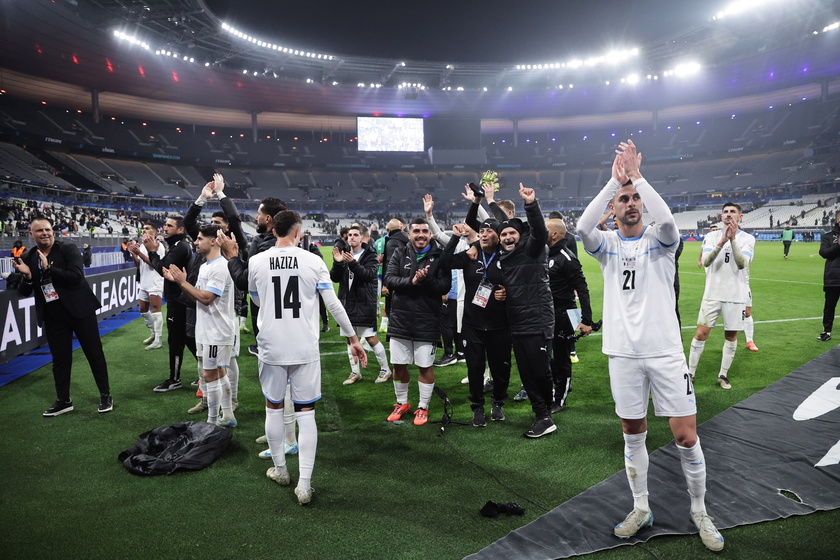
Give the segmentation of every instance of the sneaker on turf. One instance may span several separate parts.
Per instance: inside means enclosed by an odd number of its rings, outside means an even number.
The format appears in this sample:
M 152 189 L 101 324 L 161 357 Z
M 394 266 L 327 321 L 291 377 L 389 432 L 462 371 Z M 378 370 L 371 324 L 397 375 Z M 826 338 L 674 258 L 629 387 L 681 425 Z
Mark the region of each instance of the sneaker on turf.
M 461 380 L 461 384 L 468 384 L 469 382 L 469 376 L 465 377 Z
M 188 414 L 195 414 L 200 413 L 206 411 L 208 407 L 206 399 L 202 398 L 192 407 L 187 410 Z
M 72 401 L 63 401 L 59 399 L 55 401 L 55 402 L 50 408 L 43 412 L 43 417 L 52 417 L 60 415 L 73 410 L 74 409 Z
M 457 362 L 462 363 L 466 363 L 466 358 L 464 353 L 459 351 L 456 355 Z
M 392 412 L 387 418 L 387 422 L 393 422 L 399 420 L 403 414 L 407 413 L 411 410 L 410 403 L 400 404 L 396 403 Z
M 100 399 L 98 409 L 98 413 L 105 413 L 109 412 L 113 410 L 113 400 L 110 394 L 106 394 L 104 395 L 100 395 Z
M 286 455 L 294 455 L 299 453 L 299 447 L 297 442 L 293 444 L 284 443 L 284 451 Z M 258 457 L 262 459 L 270 459 L 272 456 L 270 449 L 266 449 L 258 454 Z
M 267 444 L 267 436 L 265 435 L 259 436 L 261 437 L 256 438 L 255 442 L 259 444 Z
M 309 504 L 312 500 L 314 489 L 310 488 L 306 490 L 303 490 L 297 487 L 294 491 L 300 505 L 304 506 Z
M 428 420 L 428 413 L 427 409 L 421 408 L 415 409 L 414 415 L 415 417 L 413 422 L 415 426 L 420 426 L 426 424 Z
M 176 380 L 168 379 L 156 386 L 153 390 L 156 392 L 167 392 L 179 389 L 182 387 L 181 380 Z
M 580 360 L 576 353 L 577 352 L 570 352 L 570 359 L 571 363 L 575 364 L 579 363 Z
M 483 408 L 476 408 L 473 412 L 472 426 L 477 427 L 484 427 L 487 425 L 486 418 Z
M 724 547 L 724 539 L 716 528 L 713 523 L 713 518 L 709 516 L 706 512 L 691 512 L 690 516 L 692 521 L 699 530 L 699 534 L 704 545 L 712 551 L 721 551 Z
M 245 333 L 247 333 L 246 334 L 251 332 L 247 325 L 243 324 L 244 325 L 240 325 L 240 332 Z
M 725 376 L 719 376 L 717 381 L 721 388 L 726 389 L 731 389 L 732 387 L 727 377 Z
M 351 372 L 349 376 L 343 383 L 343 385 L 350 385 L 362 379 L 361 373 L 357 373 Z
M 514 401 L 523 401 L 528 400 L 528 398 L 527 391 L 526 391 L 523 386 L 520 390 L 513 398 Z
M 261 459 L 270 459 L 272 456 L 270 449 L 265 450 L 258 453 L 258 457 Z
M 198 387 L 200 385 L 198 380 L 195 380 L 191 382 L 190 385 L 194 387 Z
M 831 333 L 829 332 L 822 332 L 817 339 L 819 341 L 827 341 L 831 340 Z
M 248 348 L 249 353 L 255 356 L 259 357 L 259 350 L 258 346 L 255 344 L 253 345 L 249 345 Z
M 483 391 L 486 395 L 486 393 L 491 393 L 493 390 L 494 386 L 494 382 L 492 378 L 490 378 L 485 380 L 483 387 Z
M 553 414 L 560 412 L 566 409 L 566 405 L 559 403 L 555 402 L 551 405 L 550 409 L 550 413 Z
M 491 406 L 491 421 L 505 421 L 505 415 L 503 410 L 503 406 L 501 403 L 497 403 L 493 402 Z
M 388 381 L 391 375 L 391 371 L 388 369 L 382 368 L 384 369 L 380 369 L 379 375 L 375 381 L 375 383 L 383 383 Z
M 322 328 L 321 327 L 321 332 L 324 333 L 329 332 L 330 328 L 328 324 L 324 324 Z
M 142 341 L 143 346 L 144 345 L 148 345 L 152 343 L 155 339 L 155 336 L 153 332 L 149 337 Z
M 282 486 L 288 486 L 291 481 L 288 469 L 285 465 L 282 467 L 277 467 L 271 466 L 266 472 L 266 476 L 273 481 Z
M 746 348 L 754 352 L 758 352 L 759 348 L 757 347 L 753 341 L 750 341 L 746 343 Z
M 217 420 L 216 425 L 220 427 L 235 428 L 238 424 L 236 418 L 226 418 Z
M 523 433 L 524 437 L 533 438 L 538 438 L 556 431 L 556 426 L 549 416 L 544 418 L 538 418 L 527 432 Z
M 457 363 L 457 358 L 452 354 L 445 354 L 433 362 L 434 367 L 446 367 L 453 364 Z
M 644 511 L 635 507 L 626 517 L 622 522 L 615 526 L 614 531 L 615 536 L 624 539 L 632 537 L 642 528 L 652 526 L 654 518 L 651 511 Z
M 152 343 L 145 347 L 145 350 L 151 350 L 158 349 L 162 348 L 162 344 L 160 340 L 157 340 L 152 342 Z

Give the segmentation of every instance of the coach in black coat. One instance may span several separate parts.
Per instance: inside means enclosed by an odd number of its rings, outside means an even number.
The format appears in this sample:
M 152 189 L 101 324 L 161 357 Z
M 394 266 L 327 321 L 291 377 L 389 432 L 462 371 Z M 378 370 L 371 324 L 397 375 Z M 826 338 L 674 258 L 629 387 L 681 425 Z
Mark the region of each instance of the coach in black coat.
M 110 391 L 107 366 L 99 335 L 96 312 L 101 305 L 85 279 L 81 254 L 74 244 L 55 241 L 51 220 L 40 218 L 31 221 L 29 233 L 36 245 L 13 263 L 14 268 L 23 275 L 23 279 L 18 289 L 22 296 L 27 297 L 34 294 L 38 325 L 44 329 L 52 357 L 54 379 L 57 397 L 56 403 L 42 414 L 47 417 L 56 416 L 74 410 L 70 395 L 70 384 L 72 361 L 72 339 L 74 332 L 89 363 L 100 394 L 99 412 L 110 412 L 113 407 Z

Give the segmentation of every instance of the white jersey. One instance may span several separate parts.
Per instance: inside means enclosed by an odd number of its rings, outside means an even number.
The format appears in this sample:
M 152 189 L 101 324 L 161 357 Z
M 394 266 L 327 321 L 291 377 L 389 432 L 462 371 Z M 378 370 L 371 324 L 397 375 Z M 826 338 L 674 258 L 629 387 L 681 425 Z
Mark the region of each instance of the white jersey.
M 216 295 L 216 299 L 208 306 L 196 301 L 196 320 L 195 335 L 196 343 L 210 345 L 234 345 L 236 332 L 234 327 L 235 311 L 234 305 L 235 301 L 233 280 L 228 270 L 227 261 L 224 257 L 220 256 L 215 259 L 201 265 L 195 287 L 199 290 L 208 291 Z
M 706 279 L 703 299 L 725 302 L 738 303 L 746 303 L 749 296 L 748 275 L 747 268 L 754 255 L 755 237 L 739 229 L 736 235 L 735 240 L 746 262 L 744 269 L 738 269 L 732 254 L 731 244 L 728 240 L 722 247 L 720 252 L 710 266 L 706 267 Z M 702 244 L 703 260 L 717 246 L 724 234 L 723 230 L 708 233 Z
M 261 306 L 257 321 L 258 331 L 259 361 L 274 365 L 295 365 L 320 360 L 319 341 L 320 331 L 319 327 L 320 317 L 318 291 L 334 288 L 324 261 L 317 256 L 298 247 L 279 247 L 275 246 L 250 258 L 248 262 L 248 285 L 251 296 Z
M 147 264 L 144 260 L 140 259 L 139 267 L 140 283 L 140 289 L 152 293 L 156 292 L 161 293 L 164 286 L 164 279 L 151 265 Z M 163 243 L 159 243 L 157 253 L 162 260 L 166 251 Z M 148 249 L 141 243 L 139 247 L 142 254 L 148 257 Z
M 612 356 L 636 358 L 658 357 L 684 353 L 676 312 L 674 284 L 675 266 L 675 254 L 679 241 L 670 246 L 663 245 L 656 237 L 657 228 L 646 225 L 641 236 L 625 239 L 616 231 L 603 232 L 601 246 L 592 254 L 600 263 L 604 279 L 603 328 L 603 353 Z

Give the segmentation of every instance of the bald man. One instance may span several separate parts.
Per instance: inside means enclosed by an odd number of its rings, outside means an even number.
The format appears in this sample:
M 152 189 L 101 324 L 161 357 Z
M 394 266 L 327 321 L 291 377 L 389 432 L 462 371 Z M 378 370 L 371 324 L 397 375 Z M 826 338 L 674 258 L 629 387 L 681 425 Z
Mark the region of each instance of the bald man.
M 384 271 L 386 270 L 391 257 L 397 248 L 404 247 L 408 242 L 408 237 L 405 231 L 405 223 L 397 218 L 393 218 L 386 225 L 387 234 L 381 261 L 383 272 L 383 285 L 381 292 L 385 299 L 384 311 L 380 327 L 380 332 L 387 332 L 388 328 L 388 316 L 390 312 L 391 302 L 391 296 L 388 289 L 385 285 L 384 278 Z

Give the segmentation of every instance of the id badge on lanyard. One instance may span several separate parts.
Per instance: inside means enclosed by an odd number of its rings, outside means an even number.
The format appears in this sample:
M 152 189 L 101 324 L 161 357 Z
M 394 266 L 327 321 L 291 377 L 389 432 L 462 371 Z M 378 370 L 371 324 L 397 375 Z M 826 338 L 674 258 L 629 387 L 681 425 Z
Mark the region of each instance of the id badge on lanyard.
M 485 279 L 482 279 L 471 302 L 480 307 L 485 308 L 492 293 L 493 285 Z
M 46 302 L 51 302 L 60 299 L 51 281 L 42 282 L 41 288 Z M 40 259 L 38 263 L 39 270 L 41 270 L 41 264 Z

